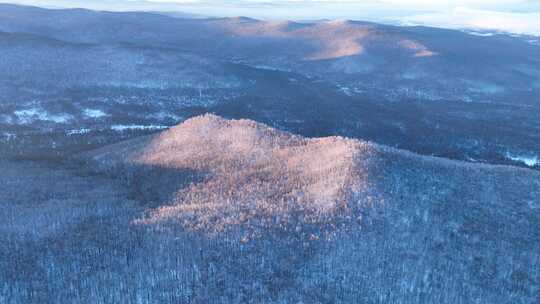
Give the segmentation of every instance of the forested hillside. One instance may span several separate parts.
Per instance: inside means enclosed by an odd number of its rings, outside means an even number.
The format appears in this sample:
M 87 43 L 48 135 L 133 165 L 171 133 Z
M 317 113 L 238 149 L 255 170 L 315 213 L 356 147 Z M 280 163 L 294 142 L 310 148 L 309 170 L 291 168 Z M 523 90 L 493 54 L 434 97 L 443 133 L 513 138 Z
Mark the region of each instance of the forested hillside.
M 1 163 L 6 172 L 2 175 L 0 229 L 5 239 L 0 247 L 0 300 L 4 303 L 156 303 L 389 303 L 535 303 L 539 300 L 540 232 L 540 176 L 536 171 L 511 167 L 473 164 L 417 155 L 367 142 L 337 137 L 307 139 L 246 120 L 227 120 L 211 115 L 194 118 L 161 133 L 130 140 L 81 154 L 67 164 L 45 167 L 39 163 L 17 162 Z M 24 186 L 29 190 L 25 195 L 18 190 Z

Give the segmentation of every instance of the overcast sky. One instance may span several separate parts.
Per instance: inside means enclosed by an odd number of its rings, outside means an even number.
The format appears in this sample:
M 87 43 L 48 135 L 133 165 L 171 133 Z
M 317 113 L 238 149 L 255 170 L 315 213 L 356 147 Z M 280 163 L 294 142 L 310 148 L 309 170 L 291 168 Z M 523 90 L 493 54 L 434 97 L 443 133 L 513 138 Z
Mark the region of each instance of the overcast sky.
M 362 0 L 228 0 L 73 0 L 0 0 L 0 2 L 6 2 L 35 5 L 47 7 L 79 7 L 103 10 L 116 10 L 180 11 L 205 16 L 246 16 L 265 19 L 291 19 L 302 20 L 325 19 L 352 19 L 391 23 L 399 23 L 411 25 L 418 24 L 452 28 L 470 28 L 488 30 L 497 30 L 536 35 L 540 35 L 540 0 Z

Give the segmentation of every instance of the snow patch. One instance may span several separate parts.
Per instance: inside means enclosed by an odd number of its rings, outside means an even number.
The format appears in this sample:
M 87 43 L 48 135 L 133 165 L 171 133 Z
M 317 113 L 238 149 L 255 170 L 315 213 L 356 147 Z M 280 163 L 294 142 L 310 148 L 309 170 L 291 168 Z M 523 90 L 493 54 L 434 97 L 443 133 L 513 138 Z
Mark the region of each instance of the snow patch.
M 337 85 L 338 90 L 348 96 L 352 96 L 356 94 L 360 94 L 364 92 L 364 91 L 358 88 L 354 87 L 349 87 L 341 85 Z
M 264 64 L 251 63 L 246 61 L 240 60 L 232 60 L 231 63 L 236 64 L 243 65 L 252 68 L 262 70 L 272 71 L 281 72 L 292 72 L 292 70 L 290 69 Z
M 509 152 L 506 153 L 506 158 L 511 160 L 514 161 L 522 163 L 529 167 L 535 167 L 536 165 L 540 165 L 540 160 L 538 156 L 524 155 L 516 155 Z
M 169 126 L 157 125 L 114 125 L 109 128 L 112 130 L 121 132 L 131 130 L 160 130 L 164 129 L 169 128 Z
M 284 69 L 272 66 L 266 65 L 252 65 L 251 67 L 262 70 L 272 71 L 285 72 L 290 72 L 292 71 L 288 69 Z
M 20 110 L 14 112 L 14 113 L 20 123 L 25 124 L 31 123 L 37 120 L 46 121 L 50 121 L 56 123 L 65 123 L 73 117 L 68 114 L 51 114 L 44 110 L 37 108 L 30 108 L 32 109 Z
M 80 129 L 68 130 L 66 133 L 66 135 L 70 136 L 75 135 L 80 135 L 89 133 L 92 130 L 87 128 L 82 128 Z
M 101 110 L 97 109 L 85 109 L 83 112 L 84 115 L 88 117 L 95 118 L 100 118 L 106 116 L 107 116 L 107 114 Z
M 491 94 L 495 94 L 504 92 L 505 90 L 504 88 L 496 84 L 488 82 L 483 81 L 467 80 L 466 81 L 469 91 L 474 92 L 472 93 Z

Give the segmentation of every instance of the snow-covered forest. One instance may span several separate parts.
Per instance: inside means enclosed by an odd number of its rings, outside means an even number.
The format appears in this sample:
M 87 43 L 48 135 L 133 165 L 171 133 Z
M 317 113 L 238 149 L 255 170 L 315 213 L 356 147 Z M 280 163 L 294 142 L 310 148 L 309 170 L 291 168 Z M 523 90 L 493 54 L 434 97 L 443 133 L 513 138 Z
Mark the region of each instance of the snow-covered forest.
M 3 239 L 0 248 L 0 286 L 2 303 L 387 303 L 535 303 L 539 298 L 540 266 L 539 233 L 540 175 L 535 171 L 502 166 L 480 165 L 421 156 L 369 143 L 341 138 L 306 139 L 271 129 L 249 121 L 229 121 L 213 116 L 203 116 L 153 136 L 138 138 L 81 155 L 69 164 L 3 163 L 0 224 Z M 220 177 L 225 171 L 232 180 Z

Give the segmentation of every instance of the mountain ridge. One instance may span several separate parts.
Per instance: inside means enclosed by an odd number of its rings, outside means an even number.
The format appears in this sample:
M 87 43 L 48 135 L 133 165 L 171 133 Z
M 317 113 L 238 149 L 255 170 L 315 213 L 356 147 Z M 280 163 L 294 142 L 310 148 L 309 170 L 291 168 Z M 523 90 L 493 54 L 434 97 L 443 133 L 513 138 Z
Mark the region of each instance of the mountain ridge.
M 431 161 L 439 161 L 450 165 L 463 166 L 469 166 L 486 169 L 519 170 L 536 172 L 539 171 L 526 167 L 504 164 L 496 164 L 480 162 L 477 163 L 473 162 L 456 159 L 452 159 L 445 157 L 430 155 L 420 154 L 410 150 L 397 148 L 377 143 L 373 141 L 347 137 L 338 135 L 332 135 L 334 136 L 316 137 L 312 138 L 308 137 L 305 139 L 318 141 L 323 140 L 342 140 L 356 142 L 373 146 L 384 151 L 395 153 L 399 153 L 413 157 Z M 167 129 L 173 131 L 182 128 L 184 125 L 194 123 L 194 122 L 199 123 L 207 121 L 218 121 L 227 124 L 236 124 L 249 126 L 271 130 L 278 133 L 287 134 L 290 136 L 302 138 L 302 136 L 294 134 L 288 131 L 280 130 L 250 119 L 227 119 L 221 116 L 211 113 L 206 113 L 201 115 L 189 118 L 179 124 L 171 126 Z M 155 135 L 147 135 L 144 136 L 133 138 L 118 143 L 116 144 L 127 143 L 138 140 L 143 137 L 151 137 Z M 96 152 L 101 149 L 93 150 L 92 153 Z M 83 153 L 85 156 L 88 152 Z
M 476 181 L 467 187 L 479 187 L 476 194 L 482 201 L 487 194 L 482 186 L 484 178 L 513 177 L 507 183 L 540 188 L 540 175 L 537 171 L 509 166 L 477 164 L 421 155 L 359 140 L 335 136 L 320 138 L 307 138 L 274 129 L 250 120 L 227 120 L 211 113 L 187 120 L 183 123 L 160 133 L 133 139 L 85 153 L 81 157 L 94 170 L 127 178 L 144 200 L 154 201 L 157 205 L 148 218 L 140 219 L 137 223 L 161 226 L 181 223 L 190 229 L 218 233 L 241 227 L 247 222 L 260 220 L 266 225 L 272 226 L 278 218 L 287 218 L 301 211 L 301 216 L 295 220 L 307 225 L 322 227 L 334 226 L 337 222 L 355 226 L 354 214 L 361 214 L 375 205 L 395 204 L 401 196 L 411 200 L 416 195 L 401 189 L 399 180 L 406 178 L 416 179 L 415 174 L 429 178 L 442 190 L 446 182 L 442 176 L 449 175 L 449 187 L 457 187 L 461 182 L 459 176 Z M 428 189 L 424 190 L 431 201 L 437 199 L 437 194 Z M 144 192 L 152 193 L 154 188 L 164 192 L 145 197 Z M 501 190 L 495 195 L 502 199 L 508 195 Z M 404 166 L 398 172 L 396 167 Z

